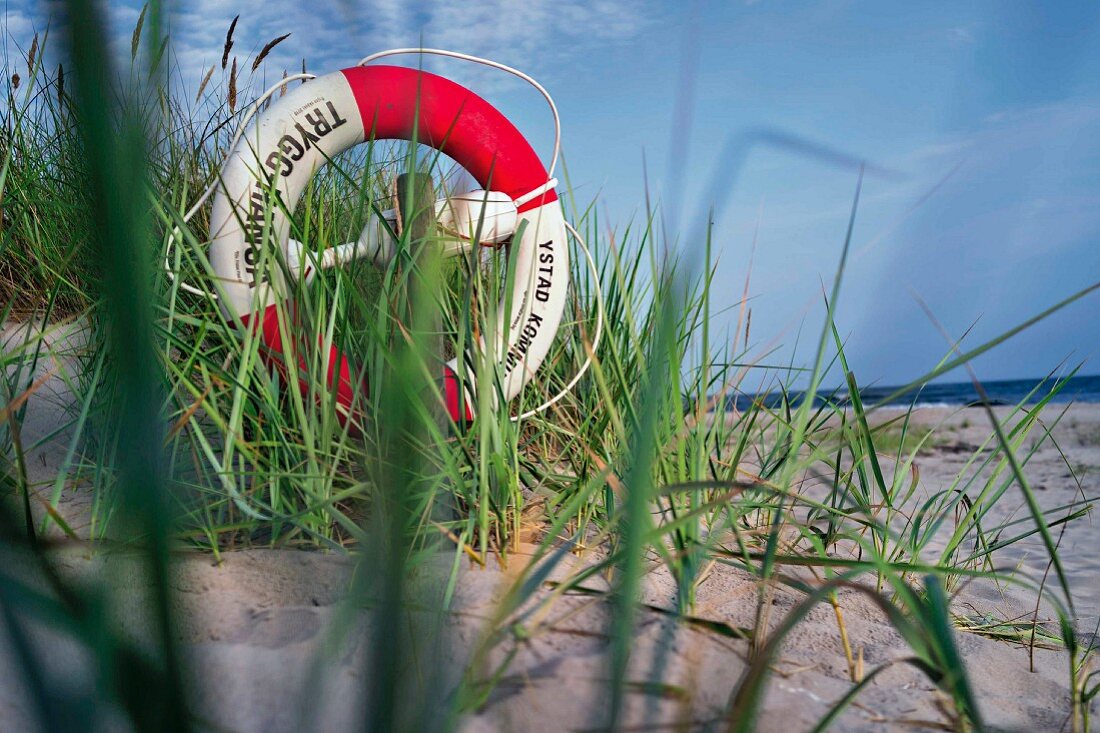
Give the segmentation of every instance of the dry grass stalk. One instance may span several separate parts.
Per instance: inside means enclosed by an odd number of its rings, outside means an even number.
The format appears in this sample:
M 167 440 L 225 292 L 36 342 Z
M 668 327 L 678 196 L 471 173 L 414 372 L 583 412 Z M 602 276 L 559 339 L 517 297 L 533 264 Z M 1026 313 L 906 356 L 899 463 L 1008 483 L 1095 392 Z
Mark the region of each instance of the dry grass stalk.
M 148 10 L 148 4 L 145 4 L 142 9 L 133 32 L 131 42 L 131 52 L 132 60 L 136 59 L 136 56 L 140 42 L 142 30 L 147 10 Z
M 233 36 L 239 17 L 239 13 L 232 21 L 227 33 L 223 51 L 221 66 L 223 70 L 227 67 L 230 52 L 234 44 L 233 40 Z
M 200 83 L 195 100 L 196 104 L 201 98 L 202 94 L 210 80 L 211 77 L 216 67 L 212 65 L 205 75 Z
M 287 93 L 288 86 L 285 82 L 288 76 L 287 71 L 284 69 L 282 76 L 284 83 L 280 87 L 280 92 L 279 96 L 282 97 Z
M 37 33 L 35 33 L 29 51 L 27 59 L 28 74 L 33 75 L 34 66 L 38 49 L 39 38 Z
M 31 396 L 41 388 L 48 381 L 57 374 L 57 367 L 50 370 L 41 376 L 24 391 L 15 397 L 6 405 L 0 409 L 0 422 L 7 422 L 11 416 L 15 414 Z
M 288 33 L 275 38 L 266 44 L 261 50 L 252 65 L 251 70 L 255 71 L 274 47 L 283 41 L 292 34 Z
M 237 100 L 237 88 L 236 84 L 237 70 L 237 60 L 234 56 L 229 80 L 228 91 L 228 102 L 230 113 L 235 111 Z
M 842 645 L 848 667 L 850 681 L 857 685 L 862 679 L 862 656 L 858 664 L 854 657 L 842 611 L 838 601 L 835 595 L 831 595 L 828 599 L 834 611 L 838 626 Z M 862 646 L 859 653 L 862 655 Z

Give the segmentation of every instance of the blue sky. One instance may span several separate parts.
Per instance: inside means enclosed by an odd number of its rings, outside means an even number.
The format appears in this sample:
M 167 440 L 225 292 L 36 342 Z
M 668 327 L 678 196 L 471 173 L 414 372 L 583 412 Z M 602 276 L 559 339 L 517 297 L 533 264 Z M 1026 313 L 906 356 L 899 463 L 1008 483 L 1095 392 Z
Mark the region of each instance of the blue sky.
M 679 222 L 694 222 L 711 203 L 723 207 L 714 233 L 720 268 L 717 308 L 738 302 L 755 236 L 752 282 L 753 341 L 758 354 L 774 345 L 787 357 L 802 329 L 801 361 L 821 324 L 821 286 L 832 283 L 857 179 L 853 165 L 767 141 L 787 137 L 870 162 L 879 172 L 866 177 L 838 316 L 860 382 L 898 383 L 920 375 L 937 363 L 948 346 L 917 304 L 920 297 L 954 336 L 976 324 L 964 343 L 975 346 L 1100 278 L 1100 2 L 859 2 L 843 0 L 664 3 L 647 0 L 556 0 L 445 2 L 292 3 L 281 0 L 199 1 L 176 5 L 170 20 L 181 79 L 194 88 L 203 70 L 219 59 L 228 21 L 240 12 L 235 52 L 244 56 L 283 32 L 293 35 L 276 50 L 270 69 L 297 68 L 305 56 L 312 72 L 338 69 L 377 49 L 423 43 L 492 57 L 525 69 L 548 85 L 563 113 L 565 162 L 579 199 L 598 197 L 606 223 L 621 226 L 644 210 L 643 150 L 653 196 L 675 209 Z M 1100 296 L 1094 294 L 976 362 L 981 379 L 1024 377 L 1046 373 L 1065 359 L 1088 362 L 1084 372 L 1100 373 Z M 501 77 L 448 63 L 428 65 L 484 92 L 542 146 L 550 145 L 550 121 L 534 93 Z M 57 5 L 6 0 L 5 21 L 9 58 Z M 120 48 L 127 48 L 140 4 L 109 3 Z M 715 172 L 719 151 L 731 139 L 741 153 L 736 168 Z M 721 173 L 717 190 L 704 183 Z

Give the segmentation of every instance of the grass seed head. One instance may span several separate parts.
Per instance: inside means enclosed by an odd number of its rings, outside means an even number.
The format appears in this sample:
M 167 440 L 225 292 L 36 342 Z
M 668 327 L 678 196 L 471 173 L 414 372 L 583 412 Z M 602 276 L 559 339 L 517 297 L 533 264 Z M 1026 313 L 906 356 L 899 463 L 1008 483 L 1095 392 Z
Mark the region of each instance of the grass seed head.
M 223 70 L 227 67 L 230 52 L 234 44 L 233 39 L 234 31 L 240 16 L 238 14 L 232 21 L 229 27 L 224 45 L 221 66 Z
M 33 71 L 38 49 L 39 38 L 37 33 L 35 33 L 28 53 L 27 60 L 28 74 L 33 76 Z
M 229 109 L 231 113 L 235 112 L 237 100 L 237 88 L 236 84 L 237 70 L 237 60 L 234 56 L 229 80 L 228 93 L 228 100 Z
M 12 75 L 11 80 L 12 90 L 18 90 L 20 83 L 20 77 L 17 72 Z
M 198 103 L 216 67 L 212 65 L 203 78 L 200 84 L 196 95 L 195 102 Z
M 63 65 L 59 64 L 57 78 L 57 91 L 58 101 L 62 103 L 65 92 L 64 83 L 65 85 L 65 79 Z
M 255 71 L 274 47 L 283 41 L 292 34 L 288 33 L 281 36 L 276 37 L 264 46 L 252 64 L 251 70 Z
M 142 30 L 146 13 L 148 9 L 148 4 L 143 6 L 132 35 L 131 46 L 131 54 L 132 60 L 135 60 L 140 42 Z

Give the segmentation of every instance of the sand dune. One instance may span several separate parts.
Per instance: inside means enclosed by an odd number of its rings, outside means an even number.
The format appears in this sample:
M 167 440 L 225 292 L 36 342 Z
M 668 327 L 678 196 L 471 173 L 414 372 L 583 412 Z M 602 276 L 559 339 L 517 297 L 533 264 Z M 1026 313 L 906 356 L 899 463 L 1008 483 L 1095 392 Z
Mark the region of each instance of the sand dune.
M 366 704 L 369 686 L 370 612 L 342 604 L 354 568 L 347 558 L 305 552 L 253 550 L 226 554 L 221 565 L 202 555 L 185 555 L 175 569 L 173 586 L 181 615 L 177 635 L 186 650 L 195 715 L 217 731 L 351 730 Z M 545 585 L 503 628 L 524 627 L 526 634 L 505 633 L 488 656 L 483 675 L 511 656 L 507 670 L 482 707 L 461 719 L 460 731 L 552 731 L 597 729 L 606 724 L 609 602 L 601 594 L 567 594 L 546 604 L 554 590 Z M 672 580 L 659 571 L 648 578 L 633 647 L 624 725 L 646 728 L 686 725 L 688 729 L 719 730 L 730 695 L 746 666 L 749 644 L 698 622 L 752 628 L 757 584 L 745 574 L 729 568 L 715 570 L 700 587 L 695 622 L 684 622 L 662 611 L 672 590 Z M 423 684 L 418 712 L 441 715 L 511 580 L 507 571 L 463 567 L 449 611 L 415 613 L 408 619 L 403 677 Z M 957 640 L 991 730 L 1059 730 L 1068 709 L 1064 653 L 1038 650 L 1036 673 L 1029 672 L 1027 650 L 962 632 Z M 761 731 L 808 731 L 851 686 L 833 610 L 823 604 L 794 630 L 774 667 L 759 725 Z M 941 692 L 915 668 L 897 663 L 869 686 L 836 724 L 836 730 L 880 730 L 902 724 L 935 731 L 946 723 Z M 143 586 L 133 557 L 79 545 L 57 554 L 58 568 L 82 582 L 111 583 L 120 625 L 139 639 L 146 631 L 140 612 Z M 909 655 L 903 641 L 865 597 L 846 590 L 839 598 L 852 643 L 863 657 L 866 671 Z M 0 657 L 0 716 L 7 731 L 33 730 L 33 715 L 6 639 Z M 76 686 L 92 683 L 86 659 L 75 645 L 41 629 L 35 643 L 60 676 Z M 780 589 L 774 595 L 772 629 L 800 597 Z M 569 556 L 550 578 L 575 570 L 584 560 Z M 970 597 L 980 607 L 1005 609 L 1002 599 Z M 418 581 L 434 581 L 444 564 L 421 571 Z M 599 592 L 599 580 L 587 585 Z
M 361 596 L 347 596 L 355 565 L 348 557 L 311 552 L 250 550 L 224 554 L 220 564 L 208 555 L 182 554 L 172 574 L 180 621 L 176 633 L 186 651 L 194 712 L 210 731 L 352 730 L 368 704 L 371 616 Z M 416 710 L 428 725 L 437 724 L 463 674 L 485 679 L 506 660 L 510 661 L 490 695 L 457 723 L 463 732 L 594 730 L 607 724 L 609 603 L 604 579 L 586 580 L 587 592 L 558 595 L 549 582 L 499 627 L 505 630 L 476 669 L 469 666 L 523 557 L 516 555 L 510 570 L 461 564 L 452 605 L 440 609 L 438 594 L 452 559 L 425 566 L 413 580 L 421 610 L 408 618 L 404 678 L 421 686 Z M 699 587 L 693 622 L 675 615 L 675 583 L 659 566 L 647 576 L 636 629 L 625 705 L 627 729 L 721 729 L 732 691 L 747 666 L 750 644 L 735 631 L 754 627 L 758 586 L 752 576 L 715 564 Z M 872 603 L 854 591 L 842 591 L 840 603 L 852 642 L 867 671 L 892 663 L 838 720 L 835 730 L 942 729 L 944 699 L 924 674 L 898 661 L 909 655 L 905 644 Z M 987 721 L 993 730 L 1061 730 L 1067 722 L 1068 696 L 1065 652 L 1037 650 L 1035 672 L 1029 671 L 1027 650 L 961 631 L 956 636 Z M 789 637 L 773 670 L 759 725 L 761 731 L 808 731 L 851 686 L 834 611 L 822 604 Z M 1059 507 L 1076 497 L 1100 495 L 1100 405 L 1070 407 L 1053 432 L 1059 446 L 1042 447 L 1029 459 L 1026 471 L 1045 507 Z M 147 633 L 142 601 L 147 591 L 133 556 L 86 542 L 66 542 L 53 555 L 59 569 L 77 582 L 110 584 L 119 626 L 138 639 Z M 937 427 L 937 438 L 918 462 L 922 492 L 936 491 L 950 481 L 990 432 L 980 409 L 919 409 L 916 422 Z M 60 376 L 67 364 L 53 361 L 39 368 L 56 372 L 32 398 L 24 427 L 25 442 L 45 441 L 29 455 L 28 472 L 46 501 L 67 448 L 65 433 L 54 434 L 73 398 Z M 1100 538 L 1087 518 L 1070 527 L 1060 539 L 1083 623 L 1100 614 Z M 34 730 L 35 720 L 9 639 L 0 639 L 0 730 Z M 75 690 L 93 683 L 87 654 L 71 641 L 38 627 L 32 643 L 58 679 Z M 959 612 L 1005 618 L 1029 615 L 1032 599 L 974 584 L 954 601 Z M 92 496 L 63 484 L 58 510 L 79 534 L 87 535 Z M 1046 564 L 1038 544 L 1026 543 L 1005 553 L 1004 560 L 1041 576 Z M 772 630 L 801 596 L 783 588 L 775 589 L 769 626 Z M 566 554 L 548 580 L 562 579 L 594 559 Z M 1050 407 L 1043 417 L 1052 423 L 1063 407 Z M 1009 512 L 1022 502 L 1014 497 L 1003 506 Z M 101 721 L 111 730 L 109 710 Z

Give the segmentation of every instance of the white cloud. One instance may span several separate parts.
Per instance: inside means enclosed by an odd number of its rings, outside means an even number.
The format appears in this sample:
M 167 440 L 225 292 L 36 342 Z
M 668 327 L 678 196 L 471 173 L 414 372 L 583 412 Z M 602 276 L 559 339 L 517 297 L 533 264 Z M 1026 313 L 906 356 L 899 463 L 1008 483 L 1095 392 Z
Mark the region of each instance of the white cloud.
M 7 11 L 4 17 L 4 29 L 5 35 L 21 46 L 29 44 L 29 38 L 32 37 L 35 31 L 34 26 L 34 19 L 32 15 L 19 9 Z
M 973 44 L 977 40 L 975 34 L 971 28 L 964 26 L 957 26 L 947 29 L 947 37 L 951 42 L 961 44 Z
M 326 72 L 351 65 L 370 53 L 394 47 L 441 47 L 490 58 L 517 67 L 540 78 L 553 80 L 564 63 L 584 57 L 601 46 L 628 41 L 640 32 L 654 13 L 650 0 L 531 0 L 519 4 L 511 0 L 412 2 L 408 0 L 373 0 L 360 6 L 351 2 L 298 3 L 287 0 L 240 0 L 232 4 L 219 0 L 193 0 L 179 3 L 168 16 L 176 74 L 186 87 L 194 90 L 207 69 L 220 62 L 226 32 L 234 15 L 240 14 L 231 55 L 237 55 L 239 67 L 247 74 L 252 58 L 270 40 L 287 32 L 293 35 L 273 50 L 260 72 L 270 84 L 286 70 L 300 70 L 303 57 L 311 71 Z M 25 45 L 34 31 L 51 22 L 56 32 L 65 14 L 56 0 L 39 3 L 13 2 L 5 17 L 8 35 Z M 451 61 L 424 59 L 424 66 L 488 93 L 511 87 L 508 76 Z M 130 39 L 141 5 L 134 0 L 127 4 L 117 2 L 105 4 L 112 31 L 112 40 L 122 64 L 129 64 Z
M 363 6 L 337 3 L 327 6 L 275 3 L 251 0 L 228 6 L 219 0 L 198 0 L 173 13 L 173 39 L 184 77 L 200 78 L 203 59 L 207 65 L 220 59 L 226 30 L 235 11 L 241 13 L 233 52 L 242 56 L 254 54 L 270 39 L 288 32 L 293 34 L 271 54 L 268 66 L 277 76 L 283 68 L 297 69 L 304 57 L 311 71 L 324 72 L 351 65 L 370 53 L 394 47 L 438 47 L 489 57 L 539 76 L 552 75 L 556 66 L 591 51 L 603 44 L 623 42 L 635 36 L 646 22 L 648 0 L 532 0 L 519 4 L 511 0 L 484 0 L 477 2 L 410 3 L 406 0 L 375 0 Z M 508 78 L 451 62 L 424 59 L 425 68 L 443 70 L 461 82 L 498 87 Z

